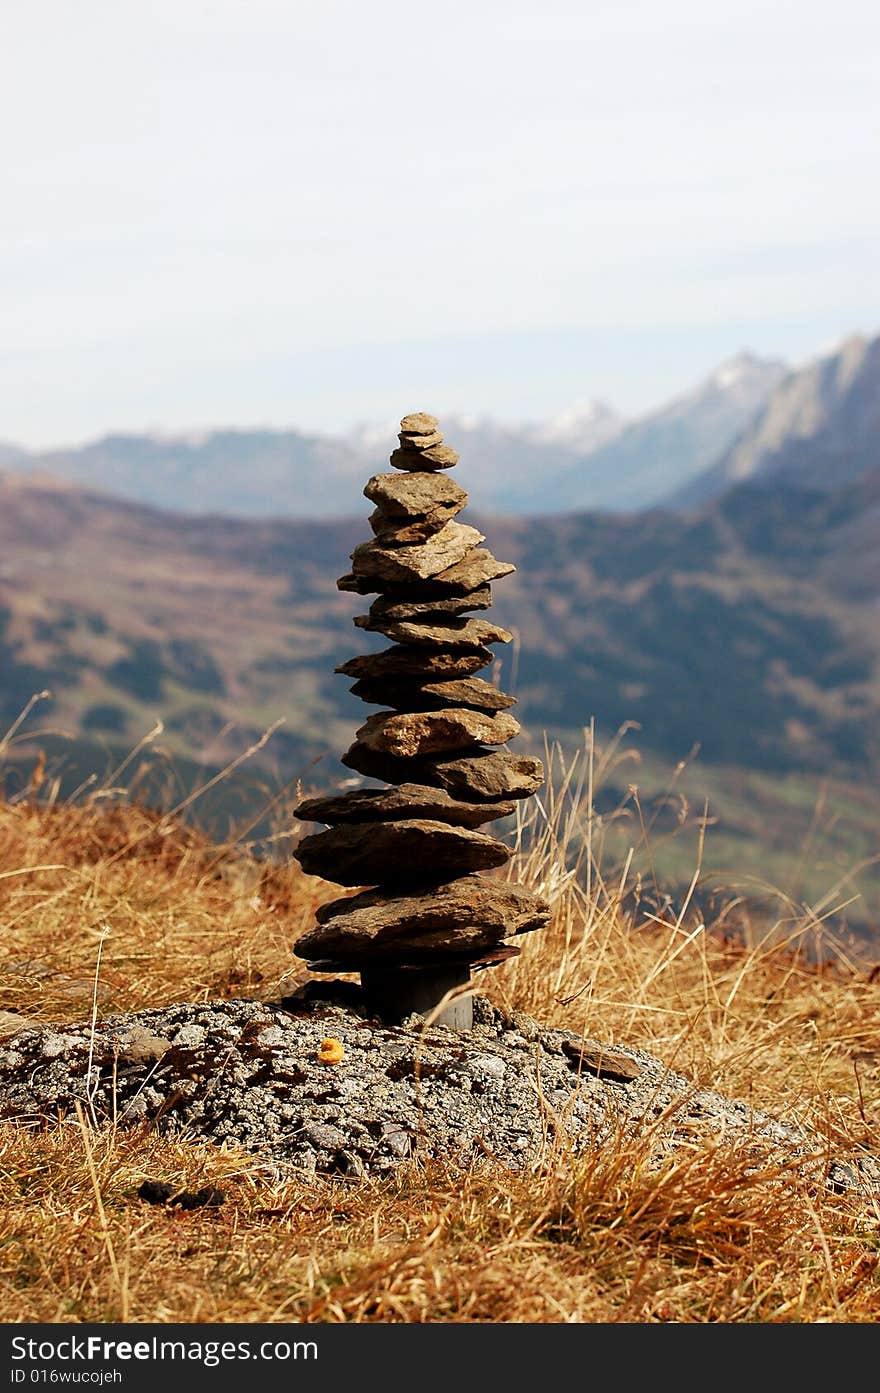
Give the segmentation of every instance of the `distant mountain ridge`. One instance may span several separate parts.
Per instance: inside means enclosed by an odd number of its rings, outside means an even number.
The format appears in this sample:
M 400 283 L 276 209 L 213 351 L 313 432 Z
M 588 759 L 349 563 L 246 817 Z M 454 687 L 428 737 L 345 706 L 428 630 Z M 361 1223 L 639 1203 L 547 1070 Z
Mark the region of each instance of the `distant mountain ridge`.
M 580 460 L 616 437 L 626 426 L 626 420 L 607 404 L 595 400 L 576 404 L 546 421 L 515 426 L 481 418 L 443 414 L 441 420 L 446 439 L 459 453 L 475 491 L 494 513 L 512 515 L 566 511 L 570 506 L 562 493 L 547 488 L 548 480 L 564 479 Z M 390 421 L 381 427 L 369 426 L 354 430 L 347 438 L 359 458 L 376 471 L 388 468 L 388 450 L 396 444 L 397 421 Z
M 880 469 L 835 492 L 743 483 L 697 511 L 500 518 L 468 506 L 463 515 L 517 571 L 495 586 L 494 616 L 517 640 L 497 653 L 497 680 L 517 695 L 521 752 L 542 753 L 544 735 L 576 749 L 593 718 L 602 744 L 624 723 L 635 723 L 643 765 L 622 765 L 617 786 L 667 789 L 668 770 L 700 747 L 688 798 L 695 812 L 713 787 L 712 854 L 742 872 L 746 849 L 761 883 L 787 884 L 821 783 L 834 798 L 835 863 L 816 870 L 817 884 L 877 855 L 880 815 Z M 365 714 L 335 667 L 354 654 L 384 646 L 379 636 L 352 629 L 352 615 L 368 606 L 335 586 L 354 546 L 367 535 L 367 504 L 354 488 L 342 501 L 350 516 L 336 521 L 194 517 L 145 507 L 33 476 L 0 471 L 0 714 L 8 730 L 36 692 L 53 693 L 8 752 L 1 774 L 8 796 L 23 796 L 40 747 L 65 796 L 104 768 L 109 775 L 160 721 L 161 737 L 145 751 L 143 797 L 158 783 L 173 799 L 238 756 L 278 719 L 284 723 L 234 783 L 222 780 L 223 816 L 248 817 L 276 790 L 299 779 L 314 789 L 337 787 L 351 776 L 337 761 Z M 880 925 L 880 877 L 875 877 L 874 917 Z M 687 884 L 693 870 L 689 857 L 676 863 Z M 669 833 L 678 814 L 663 801 Z
M 27 451 L 7 441 L 0 441 L 0 468 L 8 468 L 19 469 L 28 467 L 31 457 Z
M 586 399 L 544 421 L 512 425 L 485 418 L 442 416 L 445 439 L 458 450 L 480 505 L 495 516 L 552 516 L 581 511 L 626 515 L 657 507 L 688 510 L 713 500 L 741 482 L 785 482 L 807 489 L 835 489 L 854 482 L 880 464 L 880 337 L 853 335 L 831 351 L 796 368 L 743 350 L 686 393 L 629 421 L 604 402 Z M 330 520 L 356 509 L 360 490 L 368 475 L 388 468 L 388 456 L 396 443 L 396 420 L 379 425 L 362 425 L 339 437 L 276 429 L 238 429 L 142 434 L 114 434 L 77 448 L 32 454 L 0 441 L 0 467 L 54 477 L 152 507 L 201 516 Z
M 593 507 L 626 514 L 663 501 L 670 492 L 705 471 L 733 441 L 786 372 L 783 364 L 744 353 L 724 364 L 696 389 L 630 422 L 605 403 L 589 400 L 577 403 L 548 420 L 517 425 L 443 415 L 445 438 L 459 451 L 481 504 L 495 514 L 540 515 Z M 365 426 L 334 438 L 292 430 L 246 429 L 142 434 L 116 433 L 79 447 L 29 455 L 12 446 L 0 449 L 0 466 L 45 473 L 145 505 L 193 514 L 243 517 L 333 518 L 340 515 L 341 499 L 357 501 L 356 482 L 388 467 L 388 455 L 395 445 L 396 421 L 383 427 Z
M 175 434 L 113 434 L 76 449 L 47 452 L 16 463 L 16 468 L 40 469 L 84 488 L 100 490 L 139 504 L 190 514 L 215 514 L 253 518 L 272 516 L 331 517 L 339 512 L 339 496 L 350 491 L 363 473 L 363 462 L 343 441 L 294 431 L 233 429 Z
M 497 585 L 497 620 L 518 634 L 516 689 L 527 728 L 578 731 L 592 714 L 605 729 L 636 719 L 648 747 L 675 759 L 695 740 L 710 761 L 775 768 L 880 773 L 880 548 L 880 468 L 835 492 L 744 483 L 692 515 L 655 510 L 626 516 L 574 513 L 559 517 L 497 517 L 469 506 L 464 514 L 519 571 Z M 0 472 L 0 715 L 9 723 L 35 691 L 51 687 L 62 723 L 136 736 L 160 710 L 181 751 L 201 751 L 207 734 L 214 743 L 227 722 L 284 716 L 297 748 L 321 748 L 333 723 L 356 715 L 333 666 L 360 645 L 381 646 L 381 640 L 351 630 L 352 600 L 334 584 L 356 542 L 368 531 L 365 515 L 332 521 L 247 520 L 181 516 L 49 481 Z M 514 648 L 497 654 L 502 667 L 514 661 Z
M 749 480 L 757 483 L 784 482 L 826 491 L 841 488 L 880 467 L 880 339 L 856 335 L 845 340 L 834 352 L 825 354 L 784 377 L 749 424 L 714 465 L 682 486 L 669 500 L 673 506 L 696 506 L 724 493 L 731 486 Z
M 785 363 L 744 352 L 723 364 L 697 387 L 661 408 L 634 421 L 565 472 L 544 480 L 544 491 L 552 497 L 565 496 L 566 510 L 585 509 L 632 512 L 663 504 L 688 481 L 701 475 L 746 425 L 789 372 Z

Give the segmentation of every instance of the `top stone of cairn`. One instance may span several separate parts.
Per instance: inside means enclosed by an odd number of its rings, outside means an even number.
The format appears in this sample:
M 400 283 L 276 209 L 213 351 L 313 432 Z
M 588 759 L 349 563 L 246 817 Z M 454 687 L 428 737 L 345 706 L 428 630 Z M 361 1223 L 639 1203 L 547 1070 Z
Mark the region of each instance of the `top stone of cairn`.
M 458 461 L 459 457 L 456 451 L 444 443 L 437 418 L 427 412 L 414 412 L 401 418 L 399 437 L 400 446 L 390 455 L 390 463 L 396 468 L 409 472 L 432 472 L 453 467 Z
M 437 417 L 425 412 L 415 412 L 402 417 L 400 424 L 401 432 L 412 435 L 433 433 L 438 430 L 439 422 Z

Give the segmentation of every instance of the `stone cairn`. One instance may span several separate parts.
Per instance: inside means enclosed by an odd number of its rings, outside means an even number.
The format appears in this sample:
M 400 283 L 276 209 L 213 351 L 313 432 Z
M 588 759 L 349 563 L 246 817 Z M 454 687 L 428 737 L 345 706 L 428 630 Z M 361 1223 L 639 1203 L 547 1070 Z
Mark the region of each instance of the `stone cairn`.
M 299 939 L 295 951 L 316 972 L 360 973 L 365 1000 L 387 1021 L 399 1020 L 414 1011 L 429 1013 L 452 992 L 434 1019 L 462 1030 L 472 1025 L 471 996 L 453 991 L 468 985 L 472 968 L 487 968 L 520 953 L 512 938 L 545 925 L 551 915 L 547 903 L 517 884 L 480 873 L 503 865 L 512 854 L 508 845 L 477 829 L 515 811 L 514 801 L 532 795 L 544 780 L 542 762 L 500 749 L 521 730 L 509 710 L 516 700 L 476 674 L 494 660 L 489 645 L 510 642 L 512 635 L 487 619 L 466 617 L 492 605 L 490 583 L 516 570 L 481 547 L 482 533 L 455 520 L 469 496 L 447 473 L 459 455 L 443 441 L 435 416 L 420 412 L 405 416 L 391 462 L 396 472 L 375 474 L 362 491 L 376 507 L 369 518 L 374 535 L 351 553 L 352 570 L 337 581 L 339 589 L 377 597 L 354 625 L 392 640 L 385 650 L 353 658 L 335 669 L 356 681 L 350 690 L 366 702 L 390 709 L 368 716 L 341 762 L 352 770 L 393 787 L 360 789 L 338 796 L 307 799 L 294 810 L 301 821 L 327 824 L 328 829 L 303 838 L 293 854 L 306 872 L 348 887 L 371 887 L 319 907 L 316 926 Z

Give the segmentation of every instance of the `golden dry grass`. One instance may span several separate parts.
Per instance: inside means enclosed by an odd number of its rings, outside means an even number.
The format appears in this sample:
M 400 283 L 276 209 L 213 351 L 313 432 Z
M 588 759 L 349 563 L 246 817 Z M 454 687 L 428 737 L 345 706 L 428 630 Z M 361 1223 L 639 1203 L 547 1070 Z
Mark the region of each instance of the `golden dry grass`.
M 158 1321 L 163 1322 L 876 1322 L 880 1316 L 880 1203 L 877 1198 L 833 1194 L 770 1161 L 755 1165 L 724 1142 L 694 1144 L 658 1165 L 648 1139 L 579 1159 L 558 1148 L 520 1175 L 483 1161 L 466 1174 L 438 1163 L 401 1168 L 392 1179 L 277 1181 L 252 1155 L 157 1137 L 149 1130 L 98 1132 L 69 1119 L 39 1133 L 7 1123 L 0 1136 L 0 1318 L 8 1322 Z M 499 1004 L 602 1039 L 640 1045 L 698 1082 L 815 1129 L 837 1153 L 877 1146 L 880 1105 L 880 981 L 841 951 L 820 969 L 805 950 L 817 932 L 817 914 L 804 906 L 769 941 L 742 942 L 718 924 L 703 924 L 688 904 L 635 916 L 627 907 L 627 870 L 602 868 L 602 822 L 592 813 L 592 788 L 602 769 L 586 755 L 582 768 L 552 768 L 544 801 L 533 803 L 520 830 L 512 876 L 543 888 L 555 902 L 553 925 L 526 940 L 521 957 L 481 977 L 478 987 Z M 93 800 L 79 807 L 23 801 L 0 806 L 0 984 L 7 1031 L 15 1021 L 88 1020 L 98 982 L 100 1013 L 237 994 L 273 999 L 307 976 L 290 947 L 336 888 L 301 874 L 296 863 L 268 868 L 237 847 L 217 848 L 179 822 L 135 806 Z M 135 1194 L 145 1176 L 191 1188 L 216 1183 L 228 1196 L 221 1209 L 180 1212 L 144 1205 Z

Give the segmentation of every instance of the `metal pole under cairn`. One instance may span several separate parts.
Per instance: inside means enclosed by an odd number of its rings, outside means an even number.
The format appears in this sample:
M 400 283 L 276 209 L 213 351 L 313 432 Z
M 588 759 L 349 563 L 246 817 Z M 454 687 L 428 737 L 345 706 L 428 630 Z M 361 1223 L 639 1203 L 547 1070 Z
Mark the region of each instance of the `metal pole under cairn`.
M 470 985 L 470 968 L 466 962 L 441 966 L 437 965 L 421 968 L 396 968 L 380 967 L 361 971 L 361 984 L 368 1003 L 386 1022 L 397 1023 L 413 1013 L 432 1017 L 432 1022 L 458 1030 L 470 1030 L 473 1025 L 473 1007 L 471 994 L 454 997 L 434 1016 L 435 1009 L 447 994 Z

